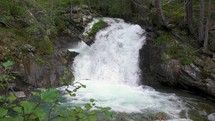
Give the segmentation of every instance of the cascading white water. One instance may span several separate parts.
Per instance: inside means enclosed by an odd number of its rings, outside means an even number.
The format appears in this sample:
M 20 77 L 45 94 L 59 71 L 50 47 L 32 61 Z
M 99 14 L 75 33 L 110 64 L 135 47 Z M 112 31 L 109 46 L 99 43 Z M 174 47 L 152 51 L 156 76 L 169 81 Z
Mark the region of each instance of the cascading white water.
M 149 87 L 145 86 L 138 86 L 140 70 L 138 66 L 139 50 L 145 42 L 144 30 L 138 25 L 134 25 L 126 23 L 120 19 L 102 18 L 109 26 L 102 30 L 97 33 L 95 38 L 95 42 L 89 47 L 85 46 L 86 48 L 80 47 L 85 51 L 80 51 L 80 54 L 75 58 L 72 70 L 73 70 L 76 81 L 78 81 L 87 86 L 79 90 L 77 94 L 76 100 L 72 99 L 68 96 L 68 100 L 71 99 L 72 103 L 76 103 L 79 104 L 87 102 L 92 98 L 96 100 L 96 104 L 100 106 L 106 106 L 111 107 L 113 111 L 120 112 L 133 113 L 144 113 L 148 112 L 153 113 L 164 112 L 174 119 L 179 119 L 179 115 L 182 110 L 186 110 L 181 100 L 173 94 L 160 93 Z M 86 27 L 86 32 L 90 29 L 94 23 L 100 19 L 96 19 Z

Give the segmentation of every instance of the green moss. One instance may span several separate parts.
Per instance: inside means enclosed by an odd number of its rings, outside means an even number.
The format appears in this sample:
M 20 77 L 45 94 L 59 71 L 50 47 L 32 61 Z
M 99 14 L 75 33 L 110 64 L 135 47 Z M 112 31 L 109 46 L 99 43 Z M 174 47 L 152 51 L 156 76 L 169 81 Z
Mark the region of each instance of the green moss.
M 92 29 L 88 32 L 88 36 L 90 37 L 95 35 L 99 30 L 107 26 L 107 23 L 103 20 L 101 18 L 98 22 L 93 25 Z

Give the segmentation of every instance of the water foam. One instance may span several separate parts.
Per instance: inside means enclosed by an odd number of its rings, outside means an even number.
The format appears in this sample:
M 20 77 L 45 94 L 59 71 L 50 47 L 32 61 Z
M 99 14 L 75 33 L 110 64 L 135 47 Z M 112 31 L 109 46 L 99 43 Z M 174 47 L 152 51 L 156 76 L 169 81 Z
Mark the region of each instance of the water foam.
M 144 113 L 148 112 L 153 113 L 164 112 L 174 119 L 178 119 L 180 113 L 184 108 L 183 102 L 179 98 L 173 94 L 160 93 L 149 87 L 145 86 L 138 86 L 140 71 L 138 64 L 139 56 L 139 51 L 145 42 L 144 30 L 138 25 L 129 24 L 120 19 L 103 18 L 104 21 L 108 23 L 109 26 L 102 30 L 97 33 L 95 37 L 95 41 L 88 49 L 84 49 L 86 52 L 81 53 L 75 58 L 72 70 L 74 74 L 76 80 L 87 86 L 87 88 L 82 88 L 77 92 L 77 96 L 75 100 L 68 97 L 68 100 L 71 100 L 72 103 L 81 104 L 87 102 L 92 98 L 96 100 L 96 104 L 100 106 L 106 106 L 111 107 L 113 111 L 131 113 Z M 94 19 L 94 21 L 87 26 L 84 35 L 92 27 L 94 23 L 100 19 Z

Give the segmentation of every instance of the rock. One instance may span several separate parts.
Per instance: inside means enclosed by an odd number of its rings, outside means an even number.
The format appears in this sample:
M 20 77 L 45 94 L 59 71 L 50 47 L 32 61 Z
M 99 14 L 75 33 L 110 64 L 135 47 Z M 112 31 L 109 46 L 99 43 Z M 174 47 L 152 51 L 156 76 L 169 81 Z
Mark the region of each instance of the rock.
M 80 34 L 79 37 L 82 41 L 83 41 L 88 45 L 90 45 L 94 42 L 92 38 L 90 38 L 86 35 L 84 35 Z
M 194 59 L 193 63 L 192 63 L 188 65 L 182 65 L 179 60 L 168 55 L 164 53 L 166 51 L 164 51 L 166 47 L 171 46 L 167 43 L 159 44 L 154 41 L 153 38 L 155 38 L 157 34 L 157 31 L 153 33 L 153 28 L 150 28 L 149 32 L 147 36 L 146 43 L 140 51 L 140 67 L 142 71 L 142 84 L 158 87 L 159 83 L 173 87 L 178 87 L 203 94 L 210 97 L 215 98 L 215 64 L 211 57 L 206 56 L 202 54 L 202 55 L 195 56 Z
M 88 20 L 87 19 L 85 15 L 82 19 L 83 23 L 83 25 L 87 25 Z
M 208 118 L 209 121 L 215 121 L 215 113 L 213 113 L 209 115 Z
M 80 23 L 81 22 L 81 18 L 77 18 L 72 20 L 75 21 L 73 22 Z
M 73 7 L 73 13 L 78 13 L 81 9 L 82 8 L 78 6 L 74 6 L 76 7 Z
M 22 49 L 22 51 L 29 52 L 35 52 L 35 49 L 37 49 L 33 46 L 29 44 L 25 44 Z
M 84 9 L 89 9 L 88 5 L 83 4 L 81 7 Z
M 177 85 L 177 79 L 179 71 L 180 71 L 181 65 L 179 61 L 174 59 L 172 59 L 166 62 L 162 63 L 160 67 L 162 71 L 159 71 L 158 74 L 162 76 L 165 79 L 160 79 L 158 80 L 162 82 L 160 83 L 164 83 L 170 86 L 174 86 Z
M 26 96 L 25 92 L 23 91 L 17 91 L 19 92 L 15 92 L 16 97 L 21 98 L 25 98 Z
M 171 118 L 164 112 L 158 112 L 156 115 L 156 120 L 169 120 Z
M 34 86 L 35 87 L 52 87 L 59 86 L 60 84 L 61 77 L 65 76 L 64 75 L 64 71 L 68 69 L 69 68 L 65 65 L 71 65 L 67 63 L 70 62 L 71 62 L 67 56 L 67 50 L 60 50 L 62 51 L 58 51 L 52 55 L 42 55 L 44 56 L 39 55 L 27 54 L 28 55 L 23 54 L 22 57 L 22 59 L 19 70 L 20 75 L 23 75 L 25 83 L 27 83 Z M 66 79 L 68 79 L 69 80 L 72 76 L 72 74 L 70 70 L 67 76 L 66 74 Z
M 86 19 L 92 20 L 94 18 L 90 15 L 86 17 L 88 18 Z

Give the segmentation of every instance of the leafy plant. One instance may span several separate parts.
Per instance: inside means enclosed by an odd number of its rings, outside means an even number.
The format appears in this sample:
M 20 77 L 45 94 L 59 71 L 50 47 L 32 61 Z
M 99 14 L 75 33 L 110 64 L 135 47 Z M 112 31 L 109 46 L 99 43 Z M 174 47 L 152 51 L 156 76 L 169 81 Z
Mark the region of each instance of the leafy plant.
M 9 82 L 10 81 L 15 79 L 15 77 L 10 74 L 10 68 L 13 66 L 14 62 L 10 60 L 6 60 L 8 61 L 2 63 L 3 68 L 4 66 L 3 74 L 0 74 L 0 89 L 6 89 L 10 87 Z
M 67 87 L 63 93 L 56 89 L 57 88 L 44 89 L 40 89 L 40 91 L 33 91 L 31 94 L 35 96 L 34 100 L 27 100 L 19 101 L 17 97 L 13 94 L 12 94 L 8 96 L 0 96 L 0 106 L 1 104 L 0 113 L 0 121 L 11 121 L 9 120 L 18 121 L 24 121 L 45 120 L 49 121 L 56 120 L 63 121 L 67 120 L 74 121 L 96 121 L 97 119 L 97 114 L 100 113 L 104 114 L 106 117 L 110 119 L 112 117 L 112 113 L 110 111 L 111 108 L 107 107 L 102 107 L 96 106 L 95 100 L 90 98 L 89 103 L 87 103 L 82 106 L 75 106 L 71 108 L 61 109 L 60 110 L 60 105 L 59 101 L 60 97 L 64 94 L 68 94 L 72 97 L 76 97 L 76 92 L 81 88 L 86 88 L 86 86 L 78 82 L 72 82 L 75 80 L 72 78 L 69 84 L 68 80 L 64 83 L 68 85 Z M 68 70 L 65 70 L 65 75 L 69 73 Z M 44 105 L 49 108 L 45 110 L 43 105 Z M 65 82 L 65 78 L 61 78 L 64 80 Z M 72 86 L 74 88 L 68 88 Z
M 39 99 L 40 100 L 34 101 L 21 101 L 17 104 L 10 103 L 16 100 L 16 97 L 12 95 L 11 97 L 5 97 L 1 96 L 0 99 L 0 103 L 3 103 L 3 106 L 1 107 L 0 114 L 0 120 L 17 120 L 17 121 L 21 120 L 25 121 L 40 120 L 46 120 L 51 121 L 56 119 L 60 121 L 68 120 L 75 121 L 82 121 L 87 120 L 92 121 L 96 121 L 96 117 L 97 113 L 103 113 L 109 118 L 113 117 L 111 111 L 110 113 L 110 108 L 106 107 L 100 107 L 96 106 L 95 101 L 96 100 L 91 99 L 90 102 L 85 104 L 84 107 L 78 106 L 73 107 L 75 108 L 68 108 L 62 111 L 58 111 L 61 109 L 59 109 L 60 103 L 59 105 L 58 100 L 61 94 L 59 90 L 52 88 L 50 89 L 45 89 L 41 92 L 33 92 L 31 93 Z M 50 106 L 47 112 L 42 106 L 43 103 L 51 104 L 51 108 Z M 9 115 L 12 110 L 14 113 L 13 115 Z M 75 88 L 79 90 L 79 87 Z M 72 95 L 70 96 L 74 96 L 76 95 Z M 69 93 L 71 93 L 70 90 Z

